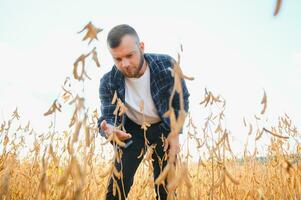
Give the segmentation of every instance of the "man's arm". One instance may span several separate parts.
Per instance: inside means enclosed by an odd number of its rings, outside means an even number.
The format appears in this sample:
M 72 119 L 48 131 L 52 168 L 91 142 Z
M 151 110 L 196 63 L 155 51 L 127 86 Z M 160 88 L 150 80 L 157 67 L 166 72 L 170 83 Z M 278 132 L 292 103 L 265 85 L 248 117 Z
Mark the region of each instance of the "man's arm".
M 181 79 L 182 92 L 183 96 L 184 109 L 186 113 L 188 113 L 189 107 L 189 98 L 190 94 L 189 93 L 186 85 L 186 81 L 183 79 Z M 177 118 L 179 114 L 180 106 L 180 96 L 176 91 L 172 101 L 172 106 L 174 109 L 174 110 L 176 117 Z M 171 62 L 172 64 L 172 69 L 174 66 L 173 64 L 177 62 L 172 58 Z M 172 84 L 174 87 L 174 79 L 172 76 Z M 183 129 L 181 129 L 180 132 L 181 135 L 183 130 Z
M 165 85 L 164 86 L 166 92 L 170 95 L 171 95 L 174 85 L 174 78 L 172 75 L 171 71 L 167 69 L 173 69 L 174 67 L 174 63 L 176 63 L 176 60 L 170 56 L 167 55 L 162 62 L 164 70 L 162 72 L 161 76 L 163 76 L 164 77 L 160 79 L 163 80 Z M 184 79 L 182 79 L 181 82 L 183 95 L 184 109 L 186 113 L 188 112 L 189 108 L 189 97 L 190 95 L 187 88 L 186 83 Z M 177 118 L 180 108 L 180 97 L 179 95 L 176 91 L 175 93 L 172 100 L 172 106 L 176 116 Z M 160 125 L 164 132 L 167 132 L 166 137 L 170 131 L 170 121 L 168 118 L 165 124 L 163 121 Z M 168 102 L 170 97 L 169 95 L 168 100 Z M 179 132 L 182 133 L 182 130 Z
M 189 98 L 190 94 L 189 93 L 186 85 L 186 81 L 183 79 L 181 79 L 182 93 L 183 93 L 184 107 L 185 112 L 187 113 L 189 109 Z M 180 96 L 176 91 L 172 101 L 172 106 L 174 109 L 177 118 L 178 115 L 178 111 L 180 110 Z M 177 62 L 173 57 L 169 56 L 169 61 L 168 65 L 170 65 L 170 67 L 172 70 Z M 169 72 L 169 77 L 167 78 L 171 84 L 170 83 L 171 87 L 170 90 L 171 92 L 174 86 L 174 77 Z
M 169 134 L 165 142 L 164 149 L 165 150 L 169 149 L 168 155 L 171 162 L 172 161 L 173 162 L 175 160 L 176 156 L 179 152 L 180 148 L 179 134 L 182 134 L 183 132 L 183 127 L 182 127 L 178 134 L 175 135 Z M 190 95 L 187 88 L 186 83 L 184 79 L 183 80 L 182 78 L 181 83 L 183 98 L 184 109 L 186 113 L 188 112 L 189 108 L 189 97 Z M 177 118 L 178 118 L 180 109 L 180 96 L 176 91 L 172 100 L 172 106 L 174 110 L 176 117 Z M 174 79 L 172 76 L 172 88 L 174 85 Z
M 184 109 L 186 113 L 188 112 L 189 108 L 189 97 L 190 95 L 187 88 L 186 83 L 184 79 L 182 79 L 181 82 L 183 95 Z M 172 105 L 176 113 L 176 116 L 178 116 L 178 112 L 180 109 L 180 95 L 176 92 L 172 101 Z
M 109 88 L 109 74 L 105 74 L 101 80 L 100 81 L 99 94 L 101 105 L 101 116 L 98 120 L 98 126 L 100 135 L 107 138 L 114 132 L 121 141 L 131 138 L 131 135 L 120 130 L 117 130 L 114 126 L 115 120 L 115 116 L 113 113 L 116 107 L 116 105 L 111 103 L 113 97 L 113 93 L 112 89 Z
M 183 95 L 184 109 L 186 113 L 188 113 L 189 107 L 189 97 L 190 95 L 187 88 L 185 80 L 181 80 L 182 89 Z M 172 101 L 172 106 L 174 109 L 176 117 L 178 117 L 180 108 L 180 95 L 176 92 Z M 183 130 L 183 128 L 182 128 L 179 133 L 180 134 L 182 134 Z
M 114 111 L 116 107 L 116 105 L 111 103 L 113 97 L 113 93 L 110 91 L 109 86 L 109 74 L 105 74 L 101 79 L 100 81 L 99 92 L 99 96 L 101 105 L 100 108 L 101 112 L 101 116 L 98 120 L 98 127 L 100 131 L 99 132 L 101 136 L 105 137 L 106 135 L 103 129 L 101 129 L 101 123 L 104 119 L 108 124 L 113 125 L 114 125 L 115 117 L 113 114 Z

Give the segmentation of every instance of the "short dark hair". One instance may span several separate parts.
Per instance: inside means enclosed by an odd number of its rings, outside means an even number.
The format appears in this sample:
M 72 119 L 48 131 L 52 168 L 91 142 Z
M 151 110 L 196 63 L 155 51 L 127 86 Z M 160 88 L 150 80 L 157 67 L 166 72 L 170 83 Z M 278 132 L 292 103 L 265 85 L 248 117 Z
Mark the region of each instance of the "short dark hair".
M 137 43 L 141 42 L 140 41 L 137 33 L 134 28 L 126 24 L 120 24 L 122 25 L 118 25 L 112 28 L 108 34 L 107 39 L 107 43 L 110 48 L 115 48 L 119 46 L 122 38 L 126 35 L 131 35 L 135 37 Z

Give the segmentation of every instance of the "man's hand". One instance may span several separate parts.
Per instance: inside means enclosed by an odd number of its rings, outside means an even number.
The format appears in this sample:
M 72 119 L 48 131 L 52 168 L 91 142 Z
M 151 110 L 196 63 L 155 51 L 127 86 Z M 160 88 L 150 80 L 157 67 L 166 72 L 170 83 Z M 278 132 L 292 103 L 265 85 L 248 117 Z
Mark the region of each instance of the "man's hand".
M 169 146 L 169 150 L 168 154 L 169 158 L 173 161 L 175 160 L 177 154 L 179 153 L 180 149 L 179 138 L 179 134 L 174 135 L 170 134 L 169 134 L 166 140 L 165 139 L 164 150 L 165 152 L 168 148 Z
M 100 128 L 101 126 L 101 128 L 105 133 L 107 137 L 107 138 L 113 133 L 115 133 L 119 140 L 123 141 L 132 137 L 129 133 L 124 132 L 120 130 L 118 130 L 112 125 L 107 123 L 106 120 L 103 120 L 101 123 Z

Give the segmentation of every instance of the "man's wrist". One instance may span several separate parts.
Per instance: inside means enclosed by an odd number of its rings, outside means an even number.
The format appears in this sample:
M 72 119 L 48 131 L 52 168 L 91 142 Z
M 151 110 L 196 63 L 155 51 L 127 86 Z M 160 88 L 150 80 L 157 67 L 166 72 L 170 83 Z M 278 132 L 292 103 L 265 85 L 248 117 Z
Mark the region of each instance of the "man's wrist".
M 107 126 L 106 130 L 101 129 L 101 133 L 102 131 L 101 135 L 107 139 L 107 137 L 108 139 L 111 134 L 112 134 L 114 127 L 114 126 L 110 124 L 107 124 Z
M 107 138 L 107 136 L 105 132 L 105 131 L 100 128 L 99 131 L 100 135 L 103 137 Z

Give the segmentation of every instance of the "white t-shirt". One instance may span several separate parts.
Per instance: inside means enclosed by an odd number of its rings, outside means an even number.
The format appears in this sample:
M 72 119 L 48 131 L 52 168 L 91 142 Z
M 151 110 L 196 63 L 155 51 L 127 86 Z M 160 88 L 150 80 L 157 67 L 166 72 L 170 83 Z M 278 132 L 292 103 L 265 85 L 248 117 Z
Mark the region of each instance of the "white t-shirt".
M 151 95 L 150 86 L 150 70 L 148 65 L 143 75 L 141 77 L 137 78 L 129 78 L 125 77 L 125 104 L 128 109 L 127 108 L 126 114 L 131 120 L 140 125 L 142 124 L 143 116 L 143 112 L 144 114 L 144 121 L 151 124 L 161 121 Z M 142 113 L 140 110 L 140 104 L 142 100 L 144 103 L 144 109 Z

